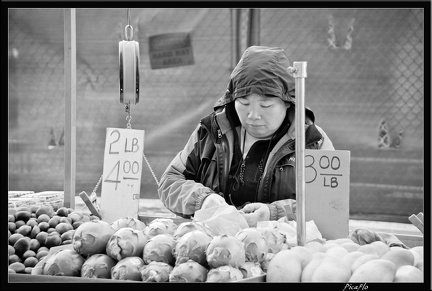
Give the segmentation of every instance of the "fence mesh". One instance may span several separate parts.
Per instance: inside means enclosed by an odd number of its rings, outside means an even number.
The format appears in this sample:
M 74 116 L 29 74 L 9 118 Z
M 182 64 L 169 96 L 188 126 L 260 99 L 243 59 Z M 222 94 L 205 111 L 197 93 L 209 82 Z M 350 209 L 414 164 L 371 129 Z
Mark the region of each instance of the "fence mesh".
M 359 217 L 363 215 L 407 222 L 406 216 L 423 210 L 424 136 L 424 14 L 422 9 L 281 9 L 261 8 L 259 14 L 259 45 L 283 47 L 291 61 L 307 61 L 305 104 L 314 110 L 318 124 L 327 132 L 337 149 L 351 151 L 350 215 Z M 236 48 L 242 52 L 249 45 L 247 35 L 251 25 L 250 9 L 204 9 L 131 9 L 131 24 L 134 29 L 134 39 L 140 44 L 140 99 L 138 104 L 131 106 L 132 128 L 145 130 L 144 153 L 158 178 L 172 158 L 183 146 L 200 118 L 210 112 L 215 101 L 224 93 L 231 71 L 237 61 Z M 9 9 L 9 190 L 63 190 L 64 176 L 64 148 L 61 143 L 64 126 L 64 9 Z M 125 106 L 119 102 L 118 85 L 118 42 L 124 39 L 124 29 L 127 23 L 127 9 L 76 9 L 76 103 L 77 113 L 76 192 L 91 192 L 102 174 L 106 127 L 126 128 Z M 151 70 L 148 39 L 151 35 L 185 31 L 191 35 L 194 65 Z M 149 169 L 143 167 L 141 197 L 157 198 L 156 183 Z M 240 39 L 236 39 L 235 27 L 238 23 Z
M 283 47 L 292 61 L 307 61 L 308 73 L 306 80 L 306 104 L 315 110 L 318 123 L 329 133 L 337 149 L 346 149 L 351 151 L 351 169 L 350 214 L 391 216 L 399 212 L 402 216 L 422 209 L 423 190 L 424 96 L 424 50 L 423 11 L 419 9 L 294 9 L 287 10 L 272 9 L 262 9 L 260 16 L 260 44 Z

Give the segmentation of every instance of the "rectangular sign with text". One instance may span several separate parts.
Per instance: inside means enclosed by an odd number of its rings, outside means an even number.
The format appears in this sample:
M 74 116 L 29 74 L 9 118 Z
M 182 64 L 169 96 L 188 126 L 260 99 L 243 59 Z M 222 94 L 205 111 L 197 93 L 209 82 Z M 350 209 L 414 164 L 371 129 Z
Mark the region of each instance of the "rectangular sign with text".
M 103 170 L 101 197 L 101 211 L 102 219 L 110 223 L 122 217 L 129 217 L 138 218 L 141 180 L 144 139 L 144 131 L 131 129 L 107 128 Z
M 189 33 L 169 33 L 165 34 L 154 35 L 149 37 L 149 48 L 150 64 L 152 69 L 159 69 L 183 66 L 189 65 L 193 65 L 194 63 L 193 53 L 190 35 Z
M 314 220 L 324 239 L 329 239 L 346 238 L 349 233 L 349 198 L 350 176 L 350 152 L 339 150 L 330 151 L 326 150 L 305 150 L 305 215 L 306 221 Z

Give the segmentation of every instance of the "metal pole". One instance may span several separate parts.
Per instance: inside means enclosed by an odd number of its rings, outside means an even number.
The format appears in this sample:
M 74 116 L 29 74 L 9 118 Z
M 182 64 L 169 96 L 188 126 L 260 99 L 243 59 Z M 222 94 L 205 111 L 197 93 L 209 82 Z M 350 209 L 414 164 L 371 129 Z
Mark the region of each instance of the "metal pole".
M 65 157 L 64 161 L 65 165 L 64 172 L 64 206 L 70 208 L 75 208 L 75 189 L 76 167 L 76 16 L 75 9 L 64 9 L 64 75 L 65 89 L 64 93 L 65 103 L 65 132 L 64 139 L 65 143 L 64 156 Z
M 249 14 L 249 24 L 250 22 L 249 31 L 249 41 L 248 46 L 256 45 L 260 45 L 260 9 L 250 9 Z
M 235 12 L 235 50 L 236 48 L 235 62 L 234 67 L 240 59 L 242 54 L 241 41 L 241 35 L 240 31 L 241 21 L 241 9 L 237 9 L 236 7 Z
M 294 69 L 295 87 L 295 97 L 296 101 L 295 110 L 295 139 L 296 161 L 296 189 L 297 211 L 296 224 L 297 222 L 297 242 L 299 246 L 304 246 L 306 241 L 305 203 L 305 170 L 304 163 L 305 141 L 305 104 L 304 100 L 305 94 L 305 79 L 307 76 L 307 62 L 293 62 Z

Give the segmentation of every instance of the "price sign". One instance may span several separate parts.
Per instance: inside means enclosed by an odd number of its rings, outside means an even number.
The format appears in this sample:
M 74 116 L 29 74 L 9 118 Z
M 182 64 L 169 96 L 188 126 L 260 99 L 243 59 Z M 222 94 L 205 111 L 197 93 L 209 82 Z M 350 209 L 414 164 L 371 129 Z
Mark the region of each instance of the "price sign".
M 324 238 L 329 239 L 346 238 L 349 233 L 349 196 L 350 174 L 350 152 L 338 150 L 331 151 L 323 150 L 311 150 L 305 149 L 305 215 L 306 221 L 313 220 Z
M 142 165 L 142 159 L 144 139 L 144 131 L 131 129 L 107 128 L 106 137 L 101 196 L 101 215 L 103 220 L 110 223 L 122 217 L 129 217 L 138 218 Z

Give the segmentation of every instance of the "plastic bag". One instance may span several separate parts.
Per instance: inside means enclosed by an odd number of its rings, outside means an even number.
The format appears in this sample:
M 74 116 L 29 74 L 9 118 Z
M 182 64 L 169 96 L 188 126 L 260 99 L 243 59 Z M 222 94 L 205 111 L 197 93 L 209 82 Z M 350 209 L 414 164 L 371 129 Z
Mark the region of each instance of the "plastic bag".
M 377 232 L 371 231 L 367 229 L 362 228 L 358 228 L 351 231 L 348 237 L 356 243 L 360 245 L 370 244 L 375 241 L 381 241 L 385 243 L 390 247 L 394 247 L 395 246 L 404 248 L 409 249 L 410 248 L 403 243 L 394 235 L 389 233 L 381 232 Z
M 323 239 L 322 235 L 318 228 L 313 220 L 309 220 L 311 221 L 306 221 L 306 239 L 305 243 L 307 243 L 311 241 L 317 241 L 322 243 L 326 241 Z M 297 246 L 297 235 L 294 235 L 296 236 L 289 240 L 287 238 L 287 244 L 291 246 Z M 296 221 L 289 221 L 288 223 L 295 229 L 297 230 L 297 225 Z
M 249 227 L 247 222 L 234 206 L 226 205 L 217 206 L 196 211 L 194 216 L 193 221 L 199 222 L 203 222 L 209 227 L 212 232 L 213 236 L 216 236 L 224 234 L 234 236 L 241 230 Z

